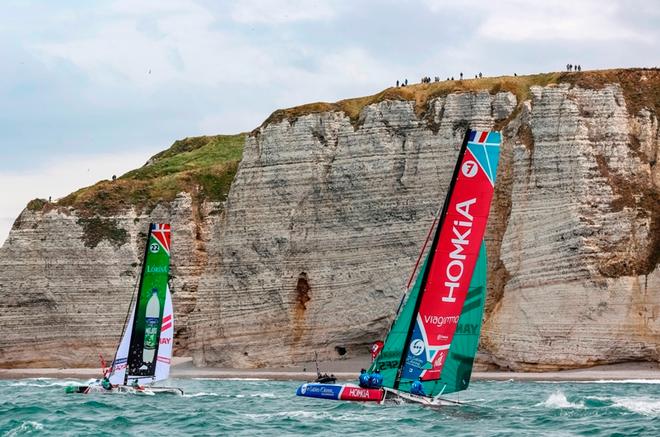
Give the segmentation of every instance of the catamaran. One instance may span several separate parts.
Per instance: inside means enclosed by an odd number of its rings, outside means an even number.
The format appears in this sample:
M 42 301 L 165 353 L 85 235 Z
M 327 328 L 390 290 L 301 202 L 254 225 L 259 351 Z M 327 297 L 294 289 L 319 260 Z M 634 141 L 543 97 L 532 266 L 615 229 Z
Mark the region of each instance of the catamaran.
M 299 387 L 296 394 L 300 396 L 339 400 L 385 402 L 413 402 L 431 406 L 453 404 L 457 402 L 442 396 L 468 389 L 478 344 L 485 302 L 487 265 L 484 238 L 487 220 L 493 195 L 501 141 L 501 132 L 468 130 L 463 141 L 444 204 L 431 230 L 435 229 L 430 249 L 413 285 L 402 298 L 398 311 L 384 342 L 371 364 L 369 372 L 382 374 L 382 385 L 378 387 L 362 387 L 351 384 L 331 384 L 307 383 Z M 425 252 L 426 241 L 419 256 Z
M 103 380 L 97 380 L 87 385 L 66 387 L 66 393 L 106 393 L 127 392 L 151 394 L 160 393 L 169 393 L 184 394 L 180 388 L 156 387 L 151 384 L 169 378 L 173 346 L 174 318 L 172 300 L 169 284 L 171 230 L 170 224 L 155 224 L 150 224 L 140 278 L 135 299 L 131 303 L 122 335 L 112 363 L 107 369 L 103 364 Z

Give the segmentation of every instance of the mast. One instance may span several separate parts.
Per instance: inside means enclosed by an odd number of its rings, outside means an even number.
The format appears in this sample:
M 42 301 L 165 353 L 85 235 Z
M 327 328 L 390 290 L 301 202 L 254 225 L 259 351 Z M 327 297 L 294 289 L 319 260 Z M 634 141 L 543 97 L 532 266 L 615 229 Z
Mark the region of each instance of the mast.
M 400 358 L 396 377 L 393 388 L 398 389 L 408 350 L 408 345 L 410 342 L 415 325 L 422 300 L 425 291 L 432 262 L 432 257 L 438 247 L 439 236 L 445 220 L 450 201 L 467 147 L 471 130 L 467 129 L 459 153 L 454 170 L 440 216 L 437 225 L 432 244 L 429 250 L 430 260 L 425 266 L 419 293 L 418 298 L 415 304 L 413 316 L 410 321 L 408 332 Z

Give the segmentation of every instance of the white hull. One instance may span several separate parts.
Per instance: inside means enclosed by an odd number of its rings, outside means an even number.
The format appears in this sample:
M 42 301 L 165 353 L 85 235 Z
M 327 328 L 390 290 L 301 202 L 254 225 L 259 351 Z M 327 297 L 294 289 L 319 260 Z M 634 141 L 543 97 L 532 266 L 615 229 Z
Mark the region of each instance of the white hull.
M 116 394 L 123 393 L 142 395 L 170 394 L 183 395 L 184 393 L 182 389 L 173 387 L 151 387 L 147 386 L 142 389 L 137 389 L 131 386 L 122 385 L 116 386 L 109 390 L 105 389 L 100 385 L 93 384 L 88 386 L 84 391 L 84 394 L 98 393 L 101 394 Z
M 451 406 L 462 405 L 465 403 L 442 398 L 433 398 L 421 396 L 388 388 L 384 388 L 385 393 L 381 402 L 381 404 L 389 402 L 400 403 L 415 403 L 427 406 L 437 407 L 440 406 Z

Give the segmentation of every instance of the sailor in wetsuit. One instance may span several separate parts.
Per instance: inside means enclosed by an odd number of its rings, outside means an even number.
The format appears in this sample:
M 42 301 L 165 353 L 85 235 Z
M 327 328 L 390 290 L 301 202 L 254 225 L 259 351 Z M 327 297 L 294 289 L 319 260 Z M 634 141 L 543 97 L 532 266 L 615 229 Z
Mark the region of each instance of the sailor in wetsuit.
M 104 376 L 104 377 L 101 382 L 101 386 L 105 389 L 107 390 L 111 390 L 112 389 L 112 385 L 109 380 L 107 376 Z
M 370 374 L 363 368 L 362 368 L 360 373 L 359 380 L 359 386 L 363 388 L 367 388 L 369 387 L 370 379 Z
M 421 381 L 421 375 L 418 380 L 412 382 L 411 389 L 411 394 L 422 396 L 426 396 L 425 391 L 424 393 L 424 388 Z
M 144 390 L 144 386 L 139 385 L 138 380 L 136 379 L 134 379 L 132 383 L 132 387 L 133 389 L 141 391 Z
M 381 388 L 383 383 L 383 377 L 380 373 L 380 370 L 377 369 L 371 376 L 370 379 L 370 388 Z

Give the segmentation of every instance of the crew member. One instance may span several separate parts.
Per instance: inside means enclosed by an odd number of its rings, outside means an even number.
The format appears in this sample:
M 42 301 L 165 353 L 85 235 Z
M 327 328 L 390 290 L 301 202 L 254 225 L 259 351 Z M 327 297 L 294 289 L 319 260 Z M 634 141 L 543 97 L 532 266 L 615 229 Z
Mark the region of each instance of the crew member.
M 107 390 L 111 390 L 112 389 L 112 385 L 109 380 L 107 376 L 104 376 L 104 377 L 101 382 L 102 387 Z
M 359 386 L 363 388 L 368 388 L 370 385 L 370 374 L 365 370 L 367 369 L 362 368 L 360 373 L 359 380 Z
M 412 382 L 411 389 L 411 394 L 422 396 L 426 396 L 423 385 L 421 381 L 421 375 L 418 380 Z
M 136 379 L 134 379 L 132 383 L 132 388 L 136 390 L 144 390 L 144 387 L 139 385 L 138 380 Z
M 371 376 L 370 379 L 370 387 L 373 388 L 378 388 L 382 387 L 383 381 L 383 377 L 380 373 L 380 370 L 377 369 Z

